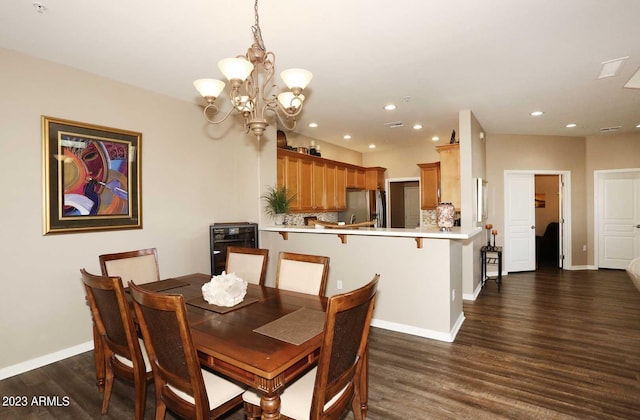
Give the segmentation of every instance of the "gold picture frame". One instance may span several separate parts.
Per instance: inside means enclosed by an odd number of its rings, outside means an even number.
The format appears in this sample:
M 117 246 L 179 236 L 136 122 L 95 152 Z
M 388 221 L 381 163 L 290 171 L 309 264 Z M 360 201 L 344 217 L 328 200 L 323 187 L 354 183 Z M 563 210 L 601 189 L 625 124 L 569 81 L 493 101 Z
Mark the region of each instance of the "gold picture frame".
M 44 217 L 43 234 L 69 233 L 121 229 L 142 229 L 141 177 L 141 134 L 142 133 L 44 116 L 42 118 Z

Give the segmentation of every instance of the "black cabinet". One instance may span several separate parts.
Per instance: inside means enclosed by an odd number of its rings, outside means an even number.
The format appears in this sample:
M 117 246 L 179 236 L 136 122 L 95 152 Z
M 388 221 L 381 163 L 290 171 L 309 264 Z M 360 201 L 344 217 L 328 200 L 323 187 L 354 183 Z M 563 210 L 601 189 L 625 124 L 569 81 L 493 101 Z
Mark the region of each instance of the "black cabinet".
M 227 246 L 235 246 L 251 248 L 258 248 L 258 227 L 257 223 L 240 222 L 238 223 L 217 223 L 210 225 L 209 231 L 210 241 L 211 275 L 219 275 L 225 270 L 227 251 L 226 253 Z

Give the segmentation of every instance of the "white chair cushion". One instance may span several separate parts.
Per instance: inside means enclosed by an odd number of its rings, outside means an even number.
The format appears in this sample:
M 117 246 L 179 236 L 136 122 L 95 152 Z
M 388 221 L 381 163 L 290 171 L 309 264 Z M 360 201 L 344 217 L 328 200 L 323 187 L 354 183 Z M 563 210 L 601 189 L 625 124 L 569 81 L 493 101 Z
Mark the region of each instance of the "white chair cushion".
M 159 277 L 158 269 L 154 255 L 144 255 L 142 256 L 105 261 L 105 265 L 109 276 L 120 276 L 125 287 L 130 280 L 138 284 L 143 284 L 160 280 Z
M 632 260 L 626 270 L 635 286 L 640 292 L 640 257 L 639 257 Z
M 281 289 L 304 293 L 317 295 L 319 292 L 324 268 L 323 264 L 312 263 L 293 260 L 281 259 L 280 264 L 278 278 L 278 287 Z
M 142 339 L 138 339 L 140 346 L 144 363 L 145 363 L 145 372 L 151 372 L 151 364 L 147 353 L 146 348 Z M 133 362 L 127 358 L 121 355 L 114 353 L 114 357 L 122 363 L 127 366 L 133 368 Z
M 259 284 L 262 271 L 264 256 L 260 255 L 239 253 L 229 253 L 226 271 L 228 273 L 234 273 L 239 277 L 250 283 Z
M 202 373 L 209 403 L 210 410 L 216 408 L 244 392 L 245 388 L 235 383 L 206 370 L 202 369 Z M 179 397 L 191 404 L 195 404 L 195 400 L 192 396 L 187 394 L 168 384 L 166 385 Z
M 280 413 L 290 418 L 298 420 L 309 420 L 317 368 L 313 369 L 286 387 L 280 396 L 281 402 Z M 247 390 L 243 395 L 243 400 L 260 408 L 260 397 L 254 390 Z M 325 410 L 329 408 L 342 394 L 346 388 L 340 392 L 325 405 Z

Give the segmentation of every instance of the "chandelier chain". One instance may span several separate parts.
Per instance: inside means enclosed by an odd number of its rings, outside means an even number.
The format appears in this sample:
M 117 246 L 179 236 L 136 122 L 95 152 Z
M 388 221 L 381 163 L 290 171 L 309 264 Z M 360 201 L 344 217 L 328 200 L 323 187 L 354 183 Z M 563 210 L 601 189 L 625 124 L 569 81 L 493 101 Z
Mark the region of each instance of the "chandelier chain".
M 255 25 L 251 28 L 253 33 L 255 42 L 256 42 L 263 51 L 267 51 L 264 45 L 264 42 L 262 38 L 261 29 L 259 25 L 258 2 L 258 0 L 256 0 L 255 3 L 254 7 L 255 17 Z

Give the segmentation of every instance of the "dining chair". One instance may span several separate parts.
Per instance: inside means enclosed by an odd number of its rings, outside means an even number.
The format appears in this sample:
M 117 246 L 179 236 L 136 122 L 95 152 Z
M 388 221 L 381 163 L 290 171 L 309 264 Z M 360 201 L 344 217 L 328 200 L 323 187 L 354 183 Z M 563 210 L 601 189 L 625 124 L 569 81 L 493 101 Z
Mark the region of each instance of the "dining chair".
M 258 284 L 263 286 L 265 282 L 269 249 L 229 246 L 225 249 L 227 253 L 225 273 L 234 273 L 239 277 L 245 280 L 249 283 Z
M 147 291 L 129 281 L 129 289 L 134 302 L 134 308 L 151 361 L 155 385 L 156 407 L 156 419 L 163 419 L 167 409 L 184 418 L 193 419 L 215 419 L 242 403 L 242 394 L 245 388 L 229 380 L 201 368 L 188 323 L 187 314 L 183 296 L 176 294 L 159 293 Z
M 364 365 L 365 355 L 379 276 L 377 273 L 370 282 L 359 289 L 329 298 L 325 318 L 325 329 L 317 366 L 286 387 L 280 395 L 281 402 L 280 411 L 282 417 L 298 420 L 340 419 L 350 407 L 356 420 L 363 419 L 362 404 L 362 394 L 366 393 L 366 383 L 361 382 Z M 244 406 L 246 418 L 251 419 L 261 417 L 260 396 L 250 389 L 243 394 Z
M 120 277 L 97 276 L 89 273 L 84 269 L 80 269 L 82 279 L 97 335 L 102 344 L 102 365 L 105 369 L 105 381 L 103 395 L 102 414 L 107 414 L 115 376 L 122 377 L 134 383 L 135 395 L 135 419 L 143 420 L 146 401 L 147 382 L 152 380 L 151 366 L 143 341 L 138 338 L 131 314 L 130 306 L 126 298 L 122 282 Z
M 136 250 L 98 255 L 102 276 L 117 276 L 121 278 L 123 284 L 127 284 L 128 281 L 132 280 L 139 284 L 148 283 L 160 280 L 157 253 L 156 247 Z M 98 333 L 94 324 L 94 352 L 96 371 L 97 383 L 99 390 L 104 391 L 104 386 L 105 368 L 102 364 L 104 359 L 102 348 L 102 342 L 98 337 Z
M 330 258 L 325 256 L 321 256 L 291 253 L 289 252 L 280 252 L 278 262 L 275 285 L 276 288 L 317 295 L 324 296 L 326 289 Z
M 160 280 L 157 251 L 155 247 L 146 249 L 99 255 L 100 266 L 103 275 L 107 276 L 119 276 L 125 284 L 129 281 L 133 281 L 137 284 L 147 283 Z

